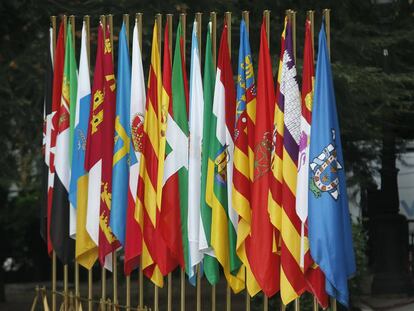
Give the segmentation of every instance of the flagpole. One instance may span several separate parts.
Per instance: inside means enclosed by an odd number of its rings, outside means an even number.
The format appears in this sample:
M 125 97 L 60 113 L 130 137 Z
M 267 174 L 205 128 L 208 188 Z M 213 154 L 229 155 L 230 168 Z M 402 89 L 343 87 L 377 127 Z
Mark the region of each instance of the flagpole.
M 201 273 L 200 264 L 198 264 L 197 267 L 196 271 L 197 275 L 197 279 L 196 298 L 196 309 L 197 311 L 201 311 Z
M 228 41 L 229 57 L 231 61 L 231 12 L 227 11 L 226 13 L 225 11 L 225 19 L 227 26 L 227 37 Z M 229 285 L 227 282 L 226 297 L 226 311 L 230 311 L 231 309 L 231 290 Z
M 142 259 L 141 262 L 139 269 L 139 308 L 142 309 L 143 307 L 144 296 L 143 289 L 143 274 L 142 263 Z
M 104 310 L 105 310 L 106 292 L 106 271 L 104 267 L 101 267 L 101 309 Z M 106 23 L 106 19 L 105 15 L 101 15 L 100 18 L 100 23 L 102 24 L 103 36 L 105 39 Z
M 168 31 L 169 47 L 168 45 L 170 57 L 170 61 L 172 64 L 172 28 L 173 18 L 173 14 L 166 14 L 166 16 L 168 27 Z
M 89 15 L 85 15 L 83 21 L 84 19 L 86 31 L 86 43 L 87 51 L 88 67 L 90 67 L 90 17 Z M 92 266 L 88 271 L 88 311 L 92 311 L 93 306 L 92 305 L 93 292 L 92 285 Z
M 297 60 L 296 41 L 296 11 L 292 10 L 291 9 L 291 14 L 292 32 L 293 50 L 295 65 Z M 300 309 L 300 299 L 298 296 L 294 301 L 294 309 L 295 311 L 299 311 Z
M 210 12 L 211 30 L 211 38 L 212 56 L 212 60 L 214 68 L 215 70 L 216 68 L 216 42 L 217 22 L 217 13 L 213 11 L 214 12 Z M 212 285 L 211 294 L 212 307 L 211 309 L 212 311 L 216 311 L 216 284 Z
M 130 275 L 128 275 L 124 278 L 126 278 L 126 302 L 125 304 L 126 310 L 130 310 L 131 304 L 131 290 L 130 285 L 131 287 L 130 279 Z M 123 14 L 123 21 L 125 25 L 126 38 L 127 42 L 128 50 L 130 49 L 129 44 L 129 14 Z
M 68 311 L 68 264 L 66 264 L 63 266 L 64 270 L 64 292 L 64 310 L 67 311 Z
M 330 9 L 324 9 L 323 11 L 323 15 L 325 18 L 325 27 L 327 40 L 327 44 L 329 56 L 330 59 L 330 50 L 331 52 L 330 45 L 331 45 L 330 38 Z
M 129 14 L 123 14 L 123 21 L 125 25 L 126 36 L 128 48 L 129 50 Z
M 250 297 L 247 288 L 248 279 L 247 281 L 248 276 L 247 272 L 247 268 L 245 266 L 245 288 L 246 286 L 245 295 L 245 305 L 246 311 L 250 311 L 251 307 L 250 304 Z M 245 23 L 246 27 L 247 34 L 249 34 L 249 11 L 242 11 L 242 17 Z
M 181 26 L 183 41 L 183 56 L 185 62 L 186 54 L 186 13 L 181 13 L 180 16 Z
M 197 36 L 199 52 L 200 67 L 201 69 L 201 64 L 202 46 L 201 34 L 202 30 L 202 14 L 201 12 L 197 12 L 195 15 L 195 18 L 197 22 Z
M 143 307 L 143 279 L 142 260 L 142 256 L 141 258 L 141 262 L 139 268 L 138 286 L 139 290 L 139 308 L 142 309 Z M 143 13 L 138 12 L 140 13 L 136 13 L 135 18 L 135 23 L 137 24 L 139 45 L 142 52 L 142 19 Z
M 217 16 L 216 12 L 211 12 L 210 14 L 210 18 L 212 25 L 211 35 L 212 51 L 212 57 L 214 68 L 216 68 L 216 40 Z
M 92 269 L 91 267 L 88 271 L 88 311 L 92 311 L 93 308 L 92 303 L 93 294 L 92 287 Z
M 330 310 L 333 311 L 337 311 L 337 302 L 335 298 L 331 297 L 330 298 L 330 302 L 331 306 Z
M 226 12 L 225 13 L 225 19 L 227 24 L 227 28 L 228 34 L 227 32 L 228 37 L 228 41 L 229 55 L 231 60 L 231 15 L 232 13 L 228 11 Z
M 311 36 L 312 53 L 314 56 L 314 15 L 315 11 L 313 10 L 309 10 L 307 13 L 310 24 Z
M 103 309 L 105 308 L 106 292 L 106 270 L 103 266 L 101 269 L 101 301 L 102 305 L 101 308 Z
M 172 28 L 173 20 L 173 14 L 166 14 L 168 29 L 168 36 L 169 44 L 168 46 L 170 58 L 170 62 L 172 63 L 172 38 L 173 26 Z M 169 272 L 167 278 L 167 311 L 172 311 L 172 277 L 171 272 Z
M 292 10 L 291 11 L 291 15 L 292 29 L 293 48 L 294 60 L 296 64 L 296 58 L 297 60 L 296 53 L 296 11 Z
M 78 311 L 78 307 L 80 294 L 79 283 L 79 266 L 78 262 L 75 261 L 74 267 L 75 273 L 74 277 L 75 281 L 75 311 Z M 76 51 L 75 32 L 75 17 L 74 15 L 70 15 L 69 19 L 71 26 L 72 36 L 72 40 L 73 50 Z
M 56 311 L 56 255 L 55 251 L 53 251 L 52 256 L 52 311 Z
M 181 291 L 180 295 L 181 295 L 180 299 L 180 303 L 181 307 L 180 309 L 181 311 L 185 311 L 185 273 L 184 269 L 180 269 L 180 277 Z
M 52 252 L 52 311 L 56 311 L 56 254 L 54 250 Z M 50 18 L 52 29 L 52 58 L 53 62 L 51 63 L 54 63 L 54 58 L 56 47 L 56 16 L 51 16 Z M 49 233 L 46 234 L 49 235 Z

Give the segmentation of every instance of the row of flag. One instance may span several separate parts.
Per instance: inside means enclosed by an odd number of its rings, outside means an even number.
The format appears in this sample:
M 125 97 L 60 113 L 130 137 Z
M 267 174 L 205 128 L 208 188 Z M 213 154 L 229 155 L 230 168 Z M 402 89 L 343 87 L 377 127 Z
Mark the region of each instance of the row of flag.
M 44 149 L 47 202 L 43 210 L 41 230 L 50 254 L 53 250 L 65 265 L 75 259 L 81 265 L 90 270 L 98 258 L 103 267 L 112 270 L 112 253 L 122 248 L 124 255 L 124 271 L 127 276 L 140 265 L 145 275 L 158 286 L 163 286 L 163 278 L 178 267 L 185 270 L 191 283 L 195 284 L 196 268 L 198 264 L 211 285 L 218 283 L 221 269 L 230 287 L 237 293 L 246 288 L 251 297 L 262 291 L 269 297 L 280 291 L 283 303 L 288 304 L 306 291 L 312 292 L 324 309 L 328 304 L 328 294 L 347 306 L 349 298 L 347 282 L 355 268 L 340 136 L 324 22 L 319 33 L 316 78 L 310 23 L 306 21 L 301 92 L 299 87 L 294 55 L 291 22 L 285 19 L 276 84 L 274 83 L 265 23 L 261 26 L 257 81 L 256 85 L 246 23 L 241 21 L 237 79 L 235 84 L 228 43 L 228 26 L 224 22 L 216 68 L 212 57 L 211 22 L 207 28 L 203 78 L 196 20 L 193 25 L 189 80 L 185 68 L 183 26 L 178 23 L 174 52 L 170 56 L 168 24 L 165 28 L 162 66 L 157 22 L 153 29 L 151 60 L 146 89 L 136 24 L 133 30 L 131 52 L 124 23 L 119 34 L 117 75 L 115 80 L 113 56 L 109 27 L 99 24 L 93 82 L 91 87 L 86 28 L 83 24 L 79 67 L 78 71 L 70 25 L 60 26 L 55 49 L 49 48 L 45 98 Z

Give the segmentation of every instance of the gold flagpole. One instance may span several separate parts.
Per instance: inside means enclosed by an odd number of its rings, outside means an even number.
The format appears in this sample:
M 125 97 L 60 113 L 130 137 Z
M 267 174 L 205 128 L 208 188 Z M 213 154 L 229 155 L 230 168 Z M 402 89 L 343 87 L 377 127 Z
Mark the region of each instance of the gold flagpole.
M 314 15 L 315 11 L 313 10 L 309 10 L 307 13 L 310 23 L 311 37 L 312 53 L 314 57 Z M 318 302 L 315 296 L 313 298 L 313 306 L 312 310 L 314 311 L 318 311 L 319 308 L 318 303 Z
M 195 15 L 195 19 L 197 23 L 197 27 L 196 32 L 197 30 L 197 36 L 199 52 L 199 57 L 200 67 L 201 69 L 201 51 L 202 47 L 201 42 L 202 19 L 202 13 L 198 11 Z M 200 264 L 198 264 L 196 274 L 197 272 L 196 297 L 196 309 L 197 311 L 201 311 L 201 271 Z
M 143 310 L 143 278 L 142 261 L 141 261 L 139 269 L 139 308 Z M 135 23 L 137 24 L 138 32 L 138 39 L 141 51 L 142 51 L 142 18 L 143 14 L 141 13 L 136 13 L 135 18 Z
M 327 44 L 329 55 L 330 58 L 330 30 L 331 32 L 330 25 L 330 9 L 324 9 L 323 11 L 323 15 L 325 18 L 325 25 L 327 41 Z
M 123 21 L 125 25 L 126 35 L 127 42 L 128 44 L 128 49 L 129 47 L 129 14 L 123 14 Z
M 216 67 L 216 40 L 217 34 L 216 36 L 217 30 L 217 13 L 213 11 L 214 12 L 210 12 L 211 30 L 211 39 L 212 55 L 212 59 L 213 63 L 215 69 Z M 216 285 L 212 285 L 211 290 L 211 299 L 212 303 L 211 308 L 212 311 L 216 311 Z
M 158 13 L 157 15 L 156 13 L 156 19 L 158 31 L 158 45 L 160 57 L 161 59 L 161 51 L 162 29 L 162 15 Z M 159 291 L 158 286 L 154 284 L 154 311 L 159 311 L 159 304 L 158 306 L 159 298 Z
M 196 309 L 197 311 L 201 311 L 201 277 L 200 264 L 198 264 L 197 267 L 196 271 L 197 275 L 196 294 Z
M 56 254 L 54 250 L 52 252 L 52 311 L 56 311 Z M 54 65 L 54 59 L 56 47 L 56 24 L 57 26 L 56 20 L 56 16 L 50 16 L 52 31 L 52 54 L 51 56 L 53 61 L 52 62 Z
M 250 311 L 251 307 L 250 304 L 250 296 L 247 289 L 247 280 L 248 276 L 247 273 L 247 269 L 245 267 L 245 288 L 246 286 L 245 293 L 245 307 L 246 311 Z M 242 17 L 245 23 L 246 27 L 247 34 L 249 34 L 249 11 L 242 11 Z
M 225 18 L 227 26 L 228 36 L 228 40 L 229 56 L 231 60 L 231 12 L 227 11 L 226 13 L 225 11 Z M 231 309 L 231 290 L 229 284 L 227 284 L 226 295 L 226 311 L 230 311 Z
M 181 286 L 180 295 L 180 304 L 181 308 L 180 309 L 181 311 L 185 311 L 185 273 L 184 269 L 180 269 L 180 282 Z
M 337 302 L 335 298 L 331 297 L 330 298 L 330 302 L 331 306 L 330 310 L 333 311 L 337 311 Z
M 158 35 L 157 33 L 158 39 L 158 45 L 160 57 L 161 59 L 161 47 L 162 29 L 162 15 L 158 13 L 157 12 L 155 19 L 156 17 L 156 21 L 158 30 Z
M 125 301 L 126 310 L 130 310 L 131 304 L 131 299 L 130 292 L 131 294 L 130 281 L 130 275 L 128 275 L 124 278 L 126 278 L 126 303 Z M 129 41 L 129 14 L 123 14 L 123 21 L 125 25 L 126 37 L 127 42 L 128 50 L 130 50 Z
M 112 256 L 112 265 L 113 271 L 112 275 L 113 279 L 113 299 L 114 309 L 115 311 L 115 307 L 118 303 L 118 291 L 117 272 L 117 256 L 116 251 L 113 251 Z
M 201 64 L 202 46 L 202 34 L 201 36 L 202 28 L 202 14 L 201 12 L 197 12 L 195 15 L 195 18 L 197 22 L 197 37 L 198 41 L 199 53 L 200 66 L 201 68 Z
M 231 311 L 231 289 L 229 285 L 230 284 L 227 284 L 226 293 L 226 311 Z
M 53 251 L 52 256 L 52 311 L 56 311 L 56 255 L 55 251 Z
M 227 24 L 228 34 L 228 45 L 230 53 L 230 59 L 231 57 L 231 14 L 233 13 L 229 12 L 225 12 L 225 19 Z
M 292 29 L 292 33 L 293 49 L 295 64 L 297 59 L 296 55 L 296 11 L 291 10 L 291 15 Z
M 143 289 L 143 275 L 142 262 L 141 260 L 141 264 L 139 268 L 139 308 L 142 309 L 143 307 L 144 296 Z
M 64 310 L 67 311 L 68 311 L 68 264 L 65 264 L 63 268 L 64 268 Z
M 183 56 L 185 62 L 186 54 L 186 13 L 181 13 L 180 16 L 181 25 L 182 29 L 183 45 Z
M 309 10 L 307 13 L 308 18 L 310 23 L 311 37 L 312 53 L 314 56 L 314 15 L 315 11 L 313 10 Z
M 101 310 L 105 310 L 106 294 L 106 269 L 103 267 L 101 267 Z M 100 22 L 102 25 L 103 32 L 103 36 L 105 39 L 106 24 L 106 20 L 105 15 L 101 15 L 100 18 Z
M 210 14 L 210 18 L 212 25 L 211 37 L 212 49 L 212 58 L 214 67 L 216 67 L 216 41 L 217 25 L 217 13 L 215 12 L 211 12 Z
M 181 311 L 185 311 L 185 304 L 186 306 L 185 295 L 186 290 L 185 287 L 185 273 L 184 269 L 180 269 L 180 276 L 181 290 L 181 294 L 180 301 Z M 186 13 L 181 13 L 179 18 L 180 18 L 182 32 L 183 42 L 183 58 L 185 62 L 186 54 Z
M 101 310 L 105 310 L 106 305 L 106 269 L 103 267 L 101 267 Z M 103 36 L 105 39 L 106 25 L 106 19 L 105 15 L 101 15 L 100 18 L 100 23 L 102 24 L 103 32 Z
M 168 27 L 168 32 L 169 45 L 168 47 L 169 49 L 170 61 L 172 65 L 172 41 L 173 41 L 172 37 L 173 27 L 172 28 L 173 20 L 173 14 L 168 14 L 166 15 Z M 172 311 L 172 276 L 170 272 L 167 277 L 167 311 Z
M 75 311 L 78 311 L 79 305 L 80 290 L 79 287 L 79 266 L 78 261 L 77 263 L 75 259 L 74 267 L 75 291 Z M 71 27 L 72 33 L 72 38 L 73 50 L 76 51 L 76 47 L 75 32 L 76 30 L 75 17 L 74 15 L 70 15 L 69 19 L 72 29 Z
M 93 297 L 92 280 L 92 268 L 88 270 L 88 311 L 92 311 L 93 307 L 92 302 Z
M 169 47 L 170 61 L 172 65 L 172 32 L 173 26 L 172 28 L 173 18 L 173 14 L 166 14 L 166 17 L 168 25 L 168 34 L 169 44 L 168 49 Z

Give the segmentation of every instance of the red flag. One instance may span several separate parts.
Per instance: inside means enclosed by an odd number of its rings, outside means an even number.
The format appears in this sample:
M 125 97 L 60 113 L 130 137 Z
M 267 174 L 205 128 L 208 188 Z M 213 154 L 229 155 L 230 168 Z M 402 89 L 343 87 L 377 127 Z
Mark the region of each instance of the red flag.
M 101 193 L 100 216 L 99 247 L 99 257 L 101 264 L 106 266 L 111 270 L 112 261 L 110 254 L 118 248 L 120 244 L 112 233 L 109 224 L 111 204 L 112 182 L 112 174 L 113 152 L 114 140 L 111 138 L 114 137 L 115 114 L 116 102 L 116 87 L 113 60 L 113 52 L 110 37 L 110 28 L 107 24 L 105 35 L 103 61 L 104 89 L 103 114 L 102 131 L 102 170 Z
M 62 88 L 64 64 L 65 51 L 64 44 L 64 27 L 62 21 L 59 30 L 54 58 L 53 94 L 52 97 L 52 122 L 50 138 L 49 173 L 48 185 L 47 214 L 47 236 L 48 252 L 50 256 L 53 249 L 50 234 L 50 225 L 53 197 L 55 166 L 54 164 L 56 141 L 58 130 L 58 112 L 61 102 Z
M 263 21 L 261 29 L 261 39 L 259 57 L 257 90 L 256 105 L 256 120 L 254 140 L 254 176 L 251 199 L 252 213 L 251 231 L 250 238 L 246 240 L 246 251 L 251 267 L 252 271 L 264 293 L 269 297 L 275 294 L 279 289 L 279 256 L 274 252 L 275 234 L 275 230 L 270 221 L 268 209 L 268 198 L 270 189 L 271 161 L 271 157 L 273 137 L 273 120 L 275 101 L 274 86 L 271 63 L 265 27 L 265 21 Z
M 183 268 L 185 268 L 183 249 L 183 239 L 182 239 L 180 206 L 183 199 L 180 194 L 180 177 L 178 171 L 167 178 L 164 172 L 163 179 L 160 220 L 159 229 L 173 258 L 167 270 L 165 271 L 172 271 L 178 264 Z M 177 102 L 173 103 L 172 86 L 173 88 L 172 77 L 171 58 L 169 49 L 168 26 L 167 22 L 164 40 L 164 56 L 163 79 L 163 96 L 162 98 L 163 104 L 168 105 L 168 120 L 174 120 L 174 112 L 173 105 L 178 106 L 183 103 Z M 160 157 L 168 158 L 169 155 L 166 149 L 166 137 L 161 147 Z M 182 77 L 184 86 L 188 84 L 185 76 Z M 180 44 L 182 47 L 182 36 L 179 37 Z M 187 89 L 185 89 L 185 94 L 188 99 Z M 184 63 L 182 67 L 184 74 L 185 72 Z M 181 52 L 181 60 L 183 60 L 183 56 Z M 165 167 L 163 171 L 169 171 Z M 178 31 L 176 36 L 179 36 Z M 168 136 L 167 131 L 165 136 Z

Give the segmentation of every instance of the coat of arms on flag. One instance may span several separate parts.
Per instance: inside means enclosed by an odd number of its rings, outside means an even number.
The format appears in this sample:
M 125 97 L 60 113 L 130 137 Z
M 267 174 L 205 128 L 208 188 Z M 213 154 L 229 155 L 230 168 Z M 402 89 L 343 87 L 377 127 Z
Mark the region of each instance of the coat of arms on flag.
M 343 169 L 337 158 L 335 146 L 335 131 L 336 130 L 332 129 L 332 135 L 333 143 L 328 144 L 321 152 L 317 157 L 313 159 L 312 163 L 310 163 L 310 167 L 313 173 L 310 183 L 310 189 L 317 199 L 321 196 L 321 192 L 328 192 L 336 201 L 339 195 L 338 184 L 339 186 L 339 179 L 337 173 L 338 170 Z

